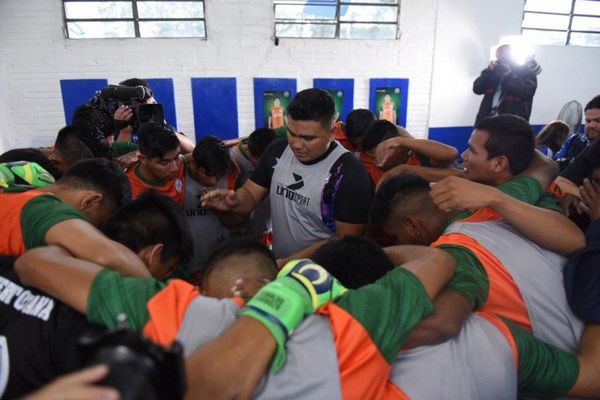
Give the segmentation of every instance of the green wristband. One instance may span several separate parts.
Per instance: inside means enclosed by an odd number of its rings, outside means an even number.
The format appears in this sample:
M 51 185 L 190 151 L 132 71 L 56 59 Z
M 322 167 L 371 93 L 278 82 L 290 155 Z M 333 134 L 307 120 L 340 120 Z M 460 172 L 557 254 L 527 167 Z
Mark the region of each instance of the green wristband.
M 304 317 L 306 309 L 306 301 L 300 291 L 305 290 L 292 280 L 289 282 L 282 282 L 278 280 L 265 285 L 247 304 L 246 307 L 242 310 L 241 314 L 255 319 L 262 323 L 273 335 L 277 343 L 277 350 L 272 365 L 271 369 L 274 373 L 279 370 L 285 361 L 285 343 L 288 337 L 302 321 Z

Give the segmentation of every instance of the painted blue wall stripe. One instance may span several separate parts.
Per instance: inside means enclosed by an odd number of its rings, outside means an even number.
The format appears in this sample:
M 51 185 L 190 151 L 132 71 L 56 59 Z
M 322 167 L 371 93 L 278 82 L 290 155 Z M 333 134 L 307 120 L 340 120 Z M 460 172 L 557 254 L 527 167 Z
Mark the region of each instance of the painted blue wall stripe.
M 65 115 L 65 121 L 67 125 L 71 124 L 74 112 L 77 107 L 87 102 L 94 95 L 96 91 L 101 89 L 107 86 L 108 82 L 106 79 L 66 79 L 60 81 L 61 90 L 63 103 L 63 107 Z
M 354 79 L 333 79 L 315 78 L 313 81 L 313 87 L 328 90 L 341 90 L 343 93 L 343 101 L 341 114 L 339 118 L 342 121 L 346 121 L 348 114 L 353 110 L 354 90 Z
M 369 106 L 371 110 L 377 114 L 376 105 L 376 89 L 384 87 L 398 87 L 401 91 L 401 102 L 398 119 L 398 124 L 406 128 L 407 112 L 407 106 L 409 83 L 409 79 L 391 78 L 379 78 L 377 79 L 370 79 L 369 100 Z
M 155 98 L 158 103 L 162 104 L 166 121 L 170 125 L 177 129 L 177 124 L 175 102 L 173 79 L 171 78 L 153 78 L 151 79 L 146 79 L 153 92 Z
M 194 115 L 195 136 L 197 140 L 208 135 L 214 135 L 224 140 L 231 139 L 239 137 L 236 78 L 191 78 Z
M 255 120 L 255 124 L 256 128 L 266 127 L 267 122 L 264 117 L 263 99 L 265 91 L 278 90 L 286 90 L 290 91 L 290 98 L 294 97 L 296 93 L 296 79 L 278 78 L 254 78 L 254 98 Z

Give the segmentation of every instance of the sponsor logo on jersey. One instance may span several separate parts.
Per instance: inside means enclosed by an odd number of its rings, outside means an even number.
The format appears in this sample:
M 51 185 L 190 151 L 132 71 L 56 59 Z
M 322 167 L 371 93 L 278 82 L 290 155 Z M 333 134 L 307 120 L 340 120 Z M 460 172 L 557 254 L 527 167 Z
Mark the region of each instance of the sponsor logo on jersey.
M 292 173 L 295 182 L 285 186 L 277 185 L 276 194 L 285 197 L 285 198 L 298 204 L 298 205 L 308 207 L 311 198 L 301 195 L 295 191 L 304 187 L 303 177 L 300 174 Z

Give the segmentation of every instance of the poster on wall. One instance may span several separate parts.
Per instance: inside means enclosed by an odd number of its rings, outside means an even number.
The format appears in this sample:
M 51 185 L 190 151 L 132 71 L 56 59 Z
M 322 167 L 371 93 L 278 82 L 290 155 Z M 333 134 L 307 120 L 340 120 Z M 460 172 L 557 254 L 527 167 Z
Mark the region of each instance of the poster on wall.
M 398 118 L 400 114 L 401 98 L 401 87 L 379 87 L 375 89 L 376 99 L 376 111 L 377 117 L 381 120 L 386 120 L 395 124 L 399 123 Z
M 287 132 L 287 108 L 291 100 L 291 94 L 289 90 L 269 90 L 263 92 L 263 104 L 265 127 L 275 130 L 278 137 L 285 136 Z
M 336 113 L 337 117 L 339 118 L 344 112 L 345 111 L 343 106 L 344 104 L 344 93 L 342 90 L 336 89 L 325 89 L 330 95 L 334 101 Z

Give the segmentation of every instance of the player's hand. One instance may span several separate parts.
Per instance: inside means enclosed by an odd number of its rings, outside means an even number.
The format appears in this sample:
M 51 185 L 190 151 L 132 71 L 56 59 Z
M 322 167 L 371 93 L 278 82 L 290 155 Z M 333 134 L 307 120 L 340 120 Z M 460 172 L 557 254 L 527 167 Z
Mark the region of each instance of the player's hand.
M 571 193 L 566 193 L 558 199 L 559 203 L 564 210 L 567 217 L 568 216 L 578 214 L 582 214 L 584 211 L 578 207 L 582 200 L 581 198 Z
M 133 151 L 115 158 L 112 160 L 123 169 L 127 169 L 131 167 L 137 163 L 139 154 L 139 151 Z
M 261 279 L 246 279 L 240 278 L 235 281 L 234 286 L 230 290 L 232 296 L 239 297 L 243 299 L 248 299 L 252 297 L 265 285 L 271 281 L 265 278 Z
M 239 201 L 237 195 L 235 191 L 226 189 L 214 189 L 203 194 L 200 199 L 201 201 L 201 206 L 215 209 L 221 211 L 229 211 L 233 209 L 239 205 Z
M 492 207 L 498 199 L 499 190 L 493 187 L 470 181 L 466 179 L 454 176 L 450 176 L 436 183 L 430 183 L 431 189 L 430 196 L 436 206 L 443 211 L 455 210 L 476 209 L 487 207 Z
M 591 220 L 594 221 L 600 218 L 600 188 L 595 184 L 586 178 L 580 188 L 581 200 L 578 204 L 579 211 L 588 214 Z
M 408 149 L 404 148 L 401 144 L 404 138 L 390 138 L 380 143 L 375 150 L 375 165 L 383 170 L 387 170 L 403 161 L 402 159 L 407 157 Z
M 106 365 L 97 365 L 61 377 L 53 381 L 30 395 L 25 397 L 25 400 L 116 400 L 120 399 L 120 394 L 116 389 L 107 387 L 97 386 L 93 383 L 102 379 L 108 374 L 109 370 Z
M 130 121 L 133 117 L 133 111 L 131 107 L 124 105 L 120 105 L 115 112 L 113 118 L 117 121 Z

